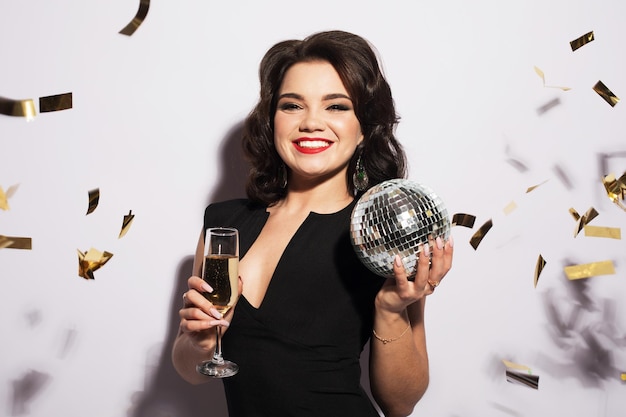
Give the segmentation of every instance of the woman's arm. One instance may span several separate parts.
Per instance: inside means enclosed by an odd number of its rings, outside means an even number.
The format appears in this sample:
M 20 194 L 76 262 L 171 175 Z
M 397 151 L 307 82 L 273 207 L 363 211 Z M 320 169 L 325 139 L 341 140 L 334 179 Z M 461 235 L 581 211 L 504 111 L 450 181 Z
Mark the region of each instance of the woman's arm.
M 172 360 L 175 368 L 182 378 L 193 384 L 200 384 L 210 379 L 196 372 L 196 366 L 202 361 L 211 359 L 215 345 L 216 332 L 214 327 L 219 325 L 228 326 L 231 315 L 223 317 L 201 293 L 213 291 L 200 277 L 204 255 L 204 233 L 202 232 L 197 246 L 193 269 L 193 276 L 188 279 L 188 290 L 183 296 L 183 305 L 179 313 L 181 319 L 178 333 L 172 349 Z
M 419 256 L 417 273 L 414 281 L 408 281 L 406 273 L 399 259 L 394 264 L 395 279 L 388 279 L 376 297 L 373 334 L 370 346 L 370 383 L 373 395 L 386 417 L 409 416 L 417 403 L 426 391 L 429 381 L 429 370 L 424 321 L 425 297 L 433 293 L 435 287 L 450 269 L 452 261 L 452 239 L 445 246 L 439 238 L 435 244 L 425 245 Z

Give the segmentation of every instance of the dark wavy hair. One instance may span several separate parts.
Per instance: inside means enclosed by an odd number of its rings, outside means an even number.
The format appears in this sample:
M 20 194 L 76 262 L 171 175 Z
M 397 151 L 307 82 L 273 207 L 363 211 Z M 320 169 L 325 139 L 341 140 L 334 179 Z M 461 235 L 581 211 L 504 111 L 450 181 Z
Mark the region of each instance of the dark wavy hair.
M 245 120 L 243 136 L 243 151 L 251 167 L 245 191 L 250 199 L 263 204 L 272 205 L 286 196 L 286 189 L 282 186 L 284 165 L 274 146 L 274 118 L 276 110 L 278 93 L 287 70 L 293 65 L 300 62 L 325 61 L 331 64 L 337 72 L 352 100 L 356 116 L 360 124 L 364 139 L 358 147 L 349 164 L 347 177 L 348 189 L 356 196 L 353 176 L 359 156 L 369 179 L 369 186 L 394 178 L 404 178 L 406 174 L 406 157 L 403 149 L 394 134 L 399 118 L 397 114 L 389 85 L 383 75 L 375 52 L 368 42 L 360 36 L 342 31 L 326 31 L 311 35 L 303 40 L 288 40 L 277 43 L 267 51 L 261 62 L 259 70 L 260 86 L 260 100 Z

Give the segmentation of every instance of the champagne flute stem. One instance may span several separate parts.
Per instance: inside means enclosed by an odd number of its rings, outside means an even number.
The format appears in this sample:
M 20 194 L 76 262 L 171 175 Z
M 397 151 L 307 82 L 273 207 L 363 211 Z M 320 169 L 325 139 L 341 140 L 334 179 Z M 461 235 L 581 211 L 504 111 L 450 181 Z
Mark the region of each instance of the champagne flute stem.
M 222 334 L 222 327 L 217 325 L 216 330 L 216 344 L 212 361 L 216 363 L 220 364 L 224 362 L 222 354 L 221 342 Z

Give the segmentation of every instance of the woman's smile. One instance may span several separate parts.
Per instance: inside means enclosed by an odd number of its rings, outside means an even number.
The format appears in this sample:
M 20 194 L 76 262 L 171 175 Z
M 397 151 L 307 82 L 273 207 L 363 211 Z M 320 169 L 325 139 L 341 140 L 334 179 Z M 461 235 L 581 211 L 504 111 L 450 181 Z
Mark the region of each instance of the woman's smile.
M 329 148 L 333 142 L 326 139 L 320 138 L 299 138 L 293 142 L 294 147 L 301 153 L 310 154 L 314 154 L 322 152 Z

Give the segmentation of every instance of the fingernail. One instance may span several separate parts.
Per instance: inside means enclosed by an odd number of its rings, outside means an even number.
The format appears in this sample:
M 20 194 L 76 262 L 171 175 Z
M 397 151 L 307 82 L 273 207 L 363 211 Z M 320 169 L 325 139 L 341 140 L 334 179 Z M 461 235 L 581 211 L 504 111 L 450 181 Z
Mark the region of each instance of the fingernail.
M 442 237 L 437 237 L 436 240 L 436 244 L 438 248 L 439 249 L 443 249 L 443 242 L 441 238 Z
M 453 235 L 450 235 L 447 244 L 448 242 L 448 244 L 452 249 L 454 246 L 454 240 L 452 236 Z
M 430 257 L 430 248 L 428 243 L 424 243 L 423 246 L 423 253 L 425 257 Z
M 399 255 L 396 255 L 394 260 L 395 264 L 397 267 L 401 267 L 403 266 L 402 261 Z
M 221 319 L 223 317 L 221 313 L 214 308 L 213 307 L 210 311 L 212 315 L 216 318 Z
M 205 290 L 207 292 L 213 292 L 213 288 L 208 284 L 209 283 L 203 282 L 201 286 L 203 290 Z

